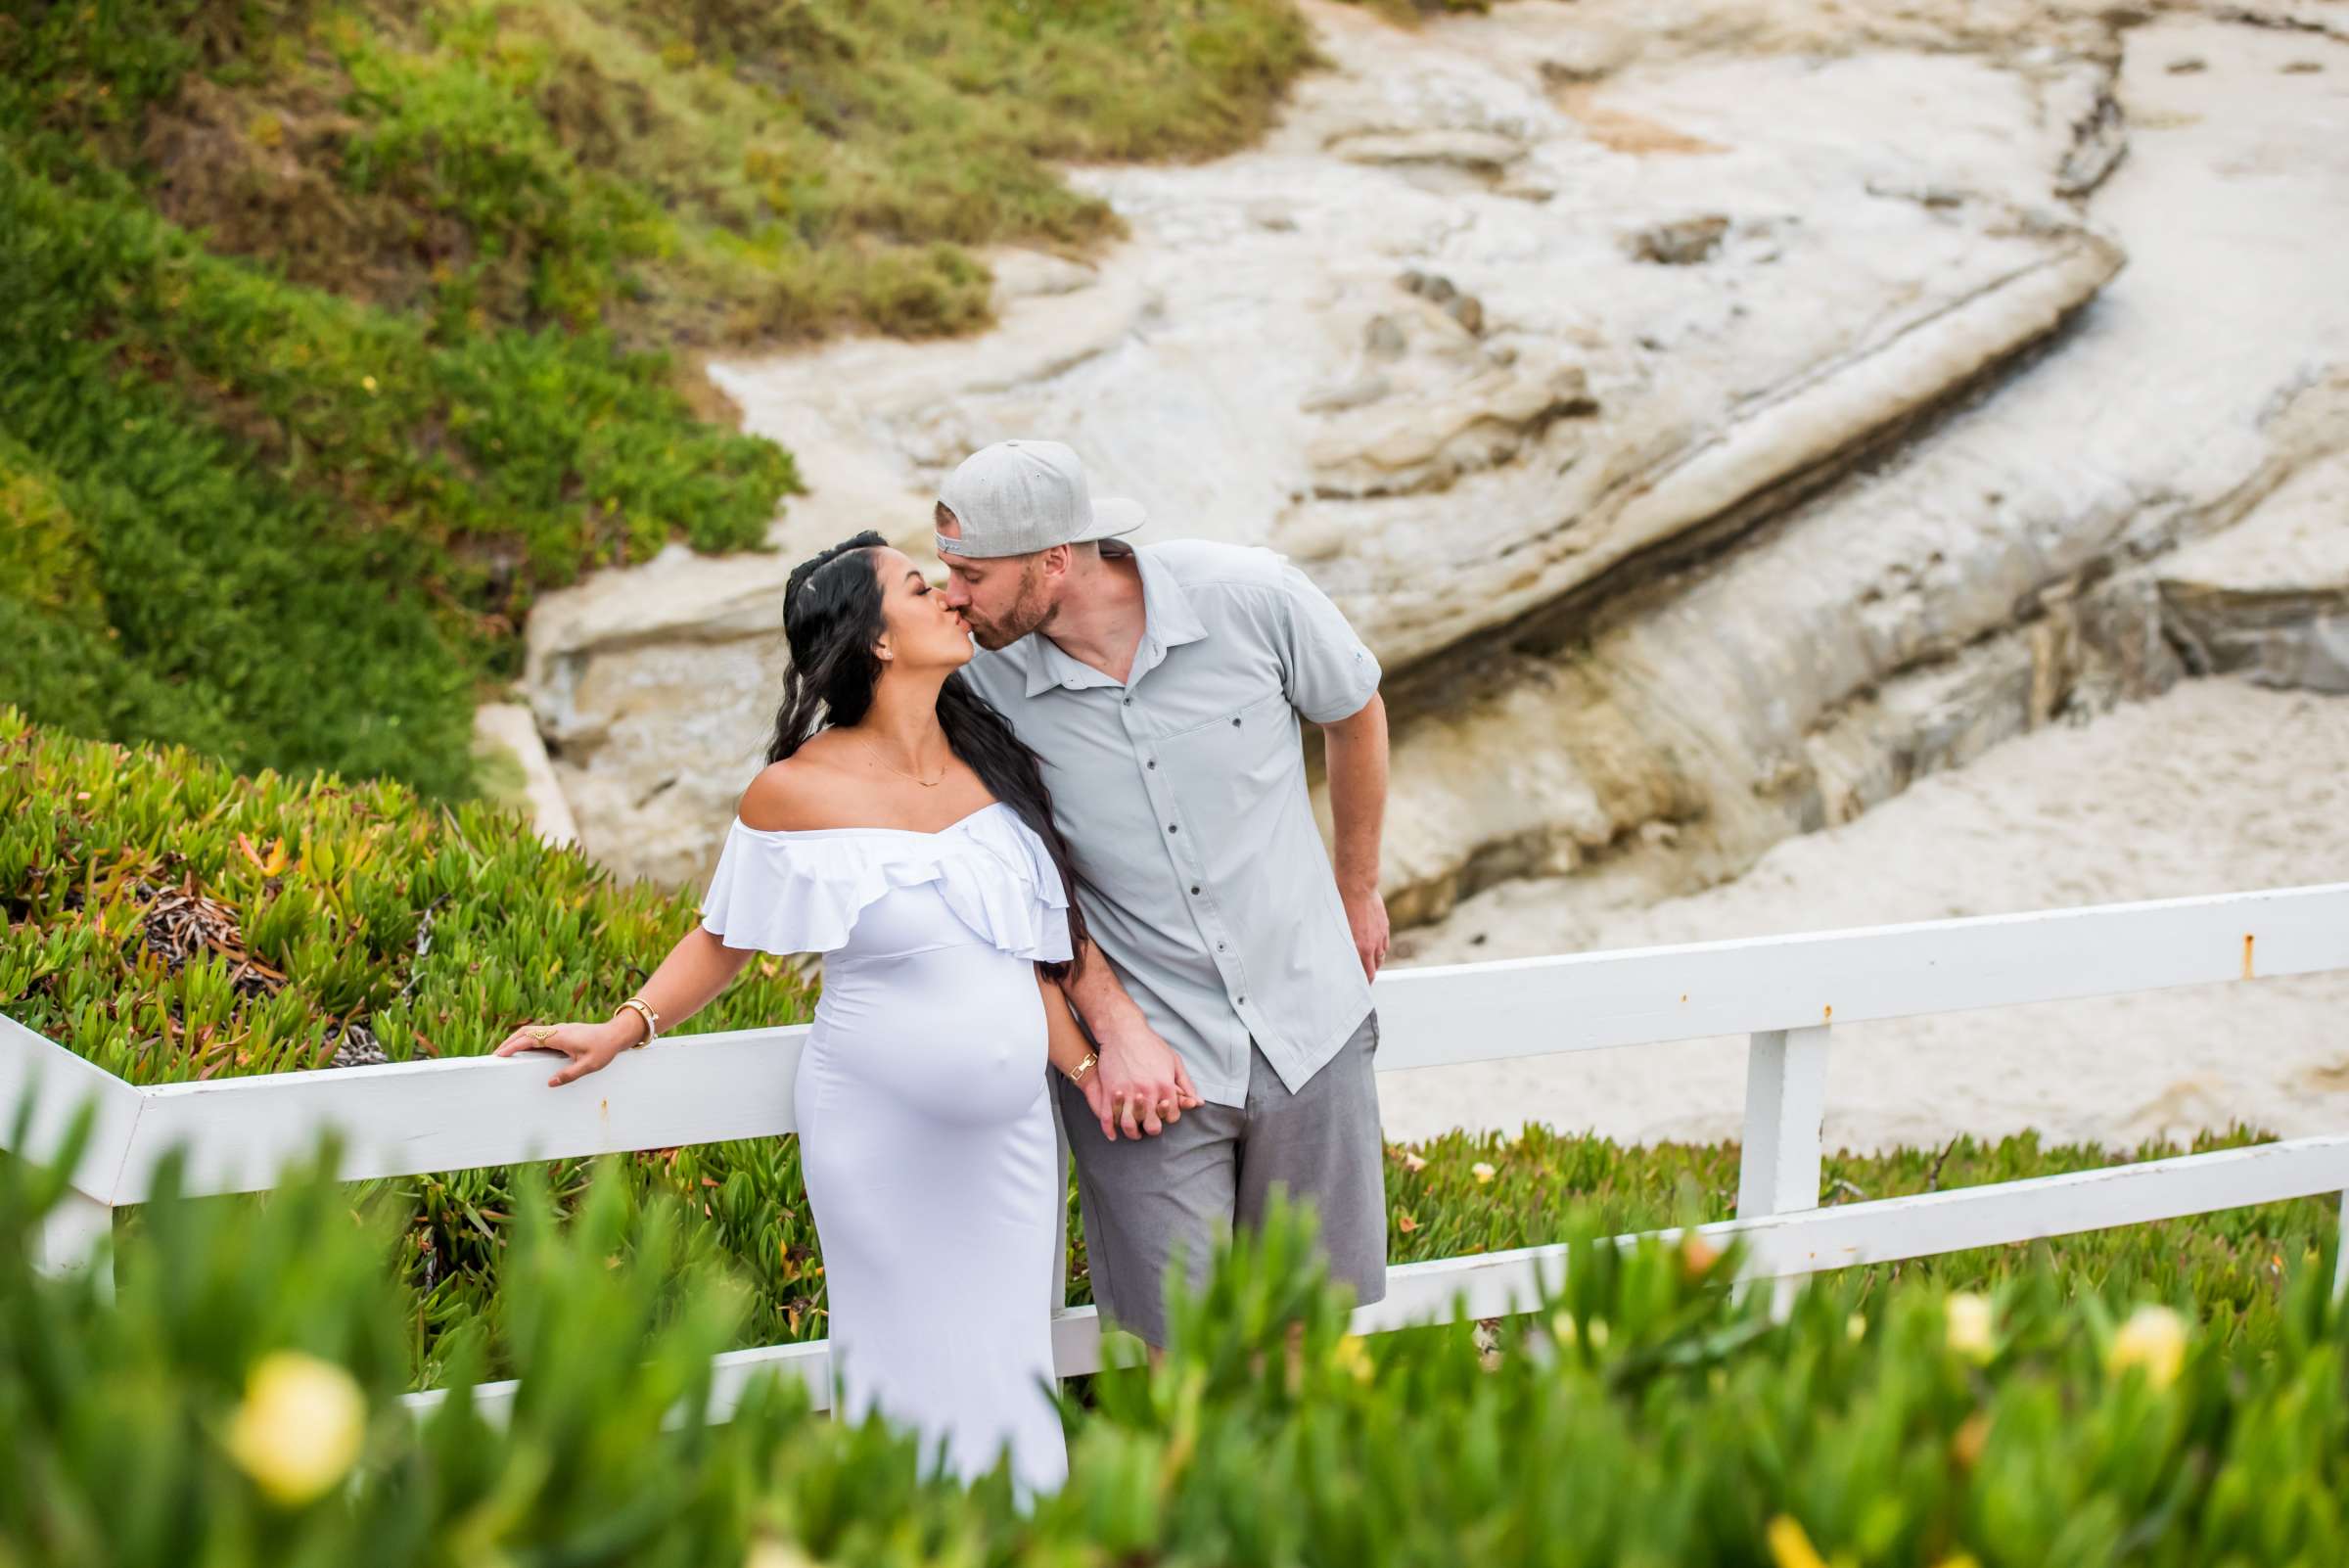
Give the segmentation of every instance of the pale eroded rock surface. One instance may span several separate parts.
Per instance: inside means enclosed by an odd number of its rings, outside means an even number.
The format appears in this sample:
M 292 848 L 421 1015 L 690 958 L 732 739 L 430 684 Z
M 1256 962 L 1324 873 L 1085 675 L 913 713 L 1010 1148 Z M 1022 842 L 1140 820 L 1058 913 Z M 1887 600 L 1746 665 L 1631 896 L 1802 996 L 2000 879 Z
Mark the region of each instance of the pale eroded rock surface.
M 752 426 L 789 444 L 814 489 L 774 530 L 779 555 L 701 561 L 679 552 L 548 599 L 531 622 L 530 696 L 590 850 L 627 874 L 700 876 L 760 753 L 778 683 L 780 586 L 793 559 L 866 526 L 924 552 L 935 482 L 969 449 L 1005 434 L 1051 433 L 1083 450 L 1103 490 L 1146 498 L 1157 532 L 1267 542 L 1299 558 L 1338 596 L 1400 678 L 1389 888 L 1399 916 L 1423 920 L 1498 878 L 1570 870 L 1594 897 L 1648 899 L 1735 874 L 1784 835 L 1839 820 L 2038 721 L 2160 688 L 2187 668 L 2168 626 L 2191 597 L 2145 564 L 2237 521 L 2341 439 L 2349 55 L 2324 34 L 2344 6 L 2265 7 L 2273 26 L 2083 6 L 1922 4 L 1887 16 L 1825 5 L 1633 4 L 1523 4 L 1405 33 L 1348 8 L 1315 8 L 1332 69 L 1302 85 L 1286 124 L 1258 151 L 1195 167 L 1082 170 L 1129 221 L 1131 240 L 1091 264 L 1020 253 L 997 258 L 1002 326 L 967 343 L 854 342 L 716 371 Z M 2315 50 L 2344 57 L 2325 73 L 2284 69 Z
M 1470 695 L 1400 727 L 1388 883 L 1397 912 L 1417 920 L 1504 876 L 1573 873 L 1550 896 L 1601 909 L 1689 892 L 1739 872 L 1784 836 L 1847 819 L 1910 784 L 2051 717 L 2160 690 L 2183 673 L 2250 668 L 2333 690 L 2341 630 L 2337 555 L 2349 530 L 2337 467 L 2349 449 L 2349 296 L 2333 279 L 2349 231 L 2349 85 L 2281 71 L 2307 46 L 2299 34 L 2184 17 L 2133 29 L 2112 91 L 2140 129 L 2092 205 L 2131 260 L 2054 347 L 1875 465 L 1787 513 L 1726 556 L 1609 602 L 1574 637 L 1498 652 Z

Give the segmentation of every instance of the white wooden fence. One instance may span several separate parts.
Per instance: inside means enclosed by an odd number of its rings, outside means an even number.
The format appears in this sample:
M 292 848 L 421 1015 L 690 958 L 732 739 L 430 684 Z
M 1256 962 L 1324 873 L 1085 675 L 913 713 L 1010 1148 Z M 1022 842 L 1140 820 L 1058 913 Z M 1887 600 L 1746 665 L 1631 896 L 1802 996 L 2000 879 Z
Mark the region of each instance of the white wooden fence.
M 1750 1277 L 1785 1280 L 1819 1270 L 2013 1242 L 2349 1189 L 2349 1133 L 1929 1194 L 1818 1209 L 1828 1042 L 1833 1025 L 2349 968 L 2349 884 L 1743 941 L 1393 971 L 1379 978 L 1380 1072 L 1739 1034 L 1751 1037 L 1738 1218 L 1700 1228 L 1713 1241 L 1743 1240 Z M 166 1150 L 187 1149 L 187 1191 L 223 1194 L 266 1188 L 331 1128 L 345 1139 L 341 1175 L 354 1180 L 770 1135 L 794 1131 L 792 1085 L 805 1027 L 742 1031 L 665 1039 L 561 1090 L 545 1087 L 546 1057 L 470 1058 L 136 1088 L 0 1017 L 0 1112 L 34 1095 L 26 1155 L 50 1158 L 78 1104 L 94 1102 L 96 1117 L 68 1198 L 38 1242 L 47 1268 L 83 1267 L 109 1233 L 112 1208 L 143 1201 Z M 1386 1300 L 1354 1314 L 1358 1332 L 1528 1309 L 1560 1274 L 1565 1248 L 1538 1247 L 1393 1267 Z M 728 1411 L 749 1378 L 767 1369 L 803 1376 L 819 1402 L 828 1394 L 827 1347 L 821 1342 L 733 1352 L 719 1359 L 715 1409 Z M 1057 1315 L 1054 1348 L 1062 1376 L 1100 1367 L 1101 1326 L 1089 1307 Z M 486 1407 L 511 1400 L 511 1384 L 481 1389 Z

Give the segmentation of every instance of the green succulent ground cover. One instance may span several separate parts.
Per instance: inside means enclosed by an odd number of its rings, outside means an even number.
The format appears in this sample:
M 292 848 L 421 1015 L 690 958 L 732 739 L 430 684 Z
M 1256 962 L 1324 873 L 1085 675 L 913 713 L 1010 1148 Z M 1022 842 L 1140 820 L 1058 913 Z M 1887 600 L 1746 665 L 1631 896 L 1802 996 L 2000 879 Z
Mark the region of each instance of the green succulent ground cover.
M 1578 1242 L 1561 1294 L 1525 1318 L 1354 1339 L 1286 1215 L 1221 1264 L 1204 1296 L 1175 1304 L 1164 1366 L 1115 1369 L 1067 1388 L 1072 1469 L 1067 1490 L 1023 1513 L 999 1472 L 969 1491 L 926 1477 L 914 1443 L 883 1426 L 815 1420 L 798 1392 L 759 1383 L 725 1425 L 704 1424 L 710 1354 L 739 1339 L 751 1291 L 697 1259 L 688 1218 L 613 1168 L 559 1225 L 533 1180 L 518 1182 L 501 1291 L 447 1340 L 453 1396 L 421 1420 L 404 1408 L 407 1227 L 395 1202 L 358 1205 L 331 1183 L 299 1179 L 263 1203 L 161 1199 L 122 1240 L 112 1307 L 80 1279 L 35 1278 L 25 1266 L 27 1231 L 53 1189 L 13 1163 L 0 1182 L 0 1555 L 15 1568 L 209 1565 L 1714 1565 L 1730 1568 L 2332 1564 L 2349 1551 L 2349 1319 L 2330 1298 L 2325 1258 L 2287 1260 L 2255 1354 L 2140 1279 L 2085 1286 L 2050 1260 L 2016 1268 L 1987 1301 L 1950 1298 L 1936 1279 L 1826 1276 L 1773 1325 L 1763 1293 L 1732 1292 L 1733 1256 L 1590 1245 L 1588 1215 L 1558 1220 Z M 499 1361 L 522 1379 L 509 1420 L 486 1421 L 462 1390 Z M 308 1399 L 271 1399 L 267 1373 L 290 1355 Z
M 692 892 L 619 885 L 577 853 L 540 845 L 520 819 L 478 805 L 438 806 L 393 783 L 242 776 L 187 751 L 128 749 L 58 735 L 0 709 L 0 1010 L 135 1084 L 323 1067 L 349 1042 L 371 1038 L 392 1060 L 482 1053 L 526 1018 L 599 1017 L 632 989 L 695 919 Z M 1515 1137 L 1459 1133 L 1389 1151 L 1390 1252 L 1397 1262 L 1555 1242 L 1572 1207 L 1615 1233 L 1730 1216 L 1737 1181 L 1734 1146 L 1667 1144 L 1643 1149 L 1531 1127 Z M 2194 1299 L 2216 1337 L 2264 1351 L 2275 1342 L 2284 1277 L 2333 1229 L 2332 1204 L 2312 1199 L 1856 1274 L 1864 1293 L 1910 1273 L 1979 1288 L 2042 1268 L 2090 1290 Z M 650 1152 L 616 1161 L 633 1202 L 657 1195 L 678 1206 L 687 1242 L 732 1269 L 750 1291 L 737 1344 L 809 1340 L 825 1333 L 822 1268 L 792 1140 L 775 1138 Z M 486 1318 L 507 1281 L 519 1173 L 489 1168 L 387 1184 L 412 1212 L 402 1257 L 409 1375 L 433 1383 L 448 1366 L 450 1331 Z M 2020 1139 L 1829 1159 L 1829 1188 L 1878 1198 L 2098 1167 L 2129 1155 Z M 761 960 L 683 1033 L 804 1021 L 812 998 L 783 964 Z M 541 1175 L 566 1210 L 579 1201 L 591 1175 L 586 1162 L 560 1162 Z M 1081 1229 L 1072 1295 L 1088 1299 Z M 508 1347 L 491 1341 L 493 1365 L 508 1366 Z M 2197 1147 L 2249 1141 L 2239 1130 Z
M 478 687 L 513 672 L 520 623 L 543 587 L 680 538 L 705 551 L 754 546 L 797 478 L 785 452 L 698 417 L 679 367 L 702 347 L 851 330 L 960 332 L 986 321 L 989 278 L 967 248 L 999 239 L 1076 248 L 1115 230 L 1114 214 L 1058 178 L 1051 160 L 1183 156 L 1230 147 L 1260 129 L 1308 53 L 1305 27 L 1284 0 L 1108 0 L 1057 6 L 908 0 L 536 0 L 532 3 L 95 0 L 9 7 L 0 22 L 0 695 L 43 721 L 104 739 L 183 742 L 250 769 L 393 777 L 442 799 L 470 794 L 469 707 Z

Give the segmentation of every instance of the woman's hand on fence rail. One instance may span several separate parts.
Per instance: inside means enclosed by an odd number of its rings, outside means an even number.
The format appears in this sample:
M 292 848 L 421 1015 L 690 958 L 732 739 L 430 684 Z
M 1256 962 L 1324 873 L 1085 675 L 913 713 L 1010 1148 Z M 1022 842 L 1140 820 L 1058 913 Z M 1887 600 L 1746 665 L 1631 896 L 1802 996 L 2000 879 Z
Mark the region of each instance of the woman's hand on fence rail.
M 519 1027 L 498 1045 L 493 1054 L 503 1058 L 523 1051 L 539 1050 L 558 1052 L 569 1059 L 548 1081 L 549 1087 L 559 1086 L 603 1068 L 641 1038 L 645 1025 L 631 1008 L 614 1019 L 601 1024 L 576 1023 L 533 1024 Z

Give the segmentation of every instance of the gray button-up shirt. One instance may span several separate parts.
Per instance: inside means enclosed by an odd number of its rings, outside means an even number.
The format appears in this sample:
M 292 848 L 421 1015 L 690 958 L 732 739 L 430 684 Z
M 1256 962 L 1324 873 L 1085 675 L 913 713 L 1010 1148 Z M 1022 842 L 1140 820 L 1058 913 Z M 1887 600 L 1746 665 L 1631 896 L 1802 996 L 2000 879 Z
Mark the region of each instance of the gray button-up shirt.
M 1292 1092 L 1302 1087 L 1355 1032 L 1371 1007 L 1370 993 L 1308 795 L 1298 716 L 1326 724 L 1359 713 L 1377 691 L 1381 669 L 1331 601 L 1286 559 L 1267 550 L 1204 541 L 1173 541 L 1137 548 L 1146 624 L 1126 684 L 1067 655 L 1041 633 L 975 659 L 965 673 L 1039 759 L 1082 883 L 1078 896 L 1091 935 L 1150 1023 L 1180 1055 L 1200 1095 L 1213 1104 L 1245 1104 L 1252 1039 Z

